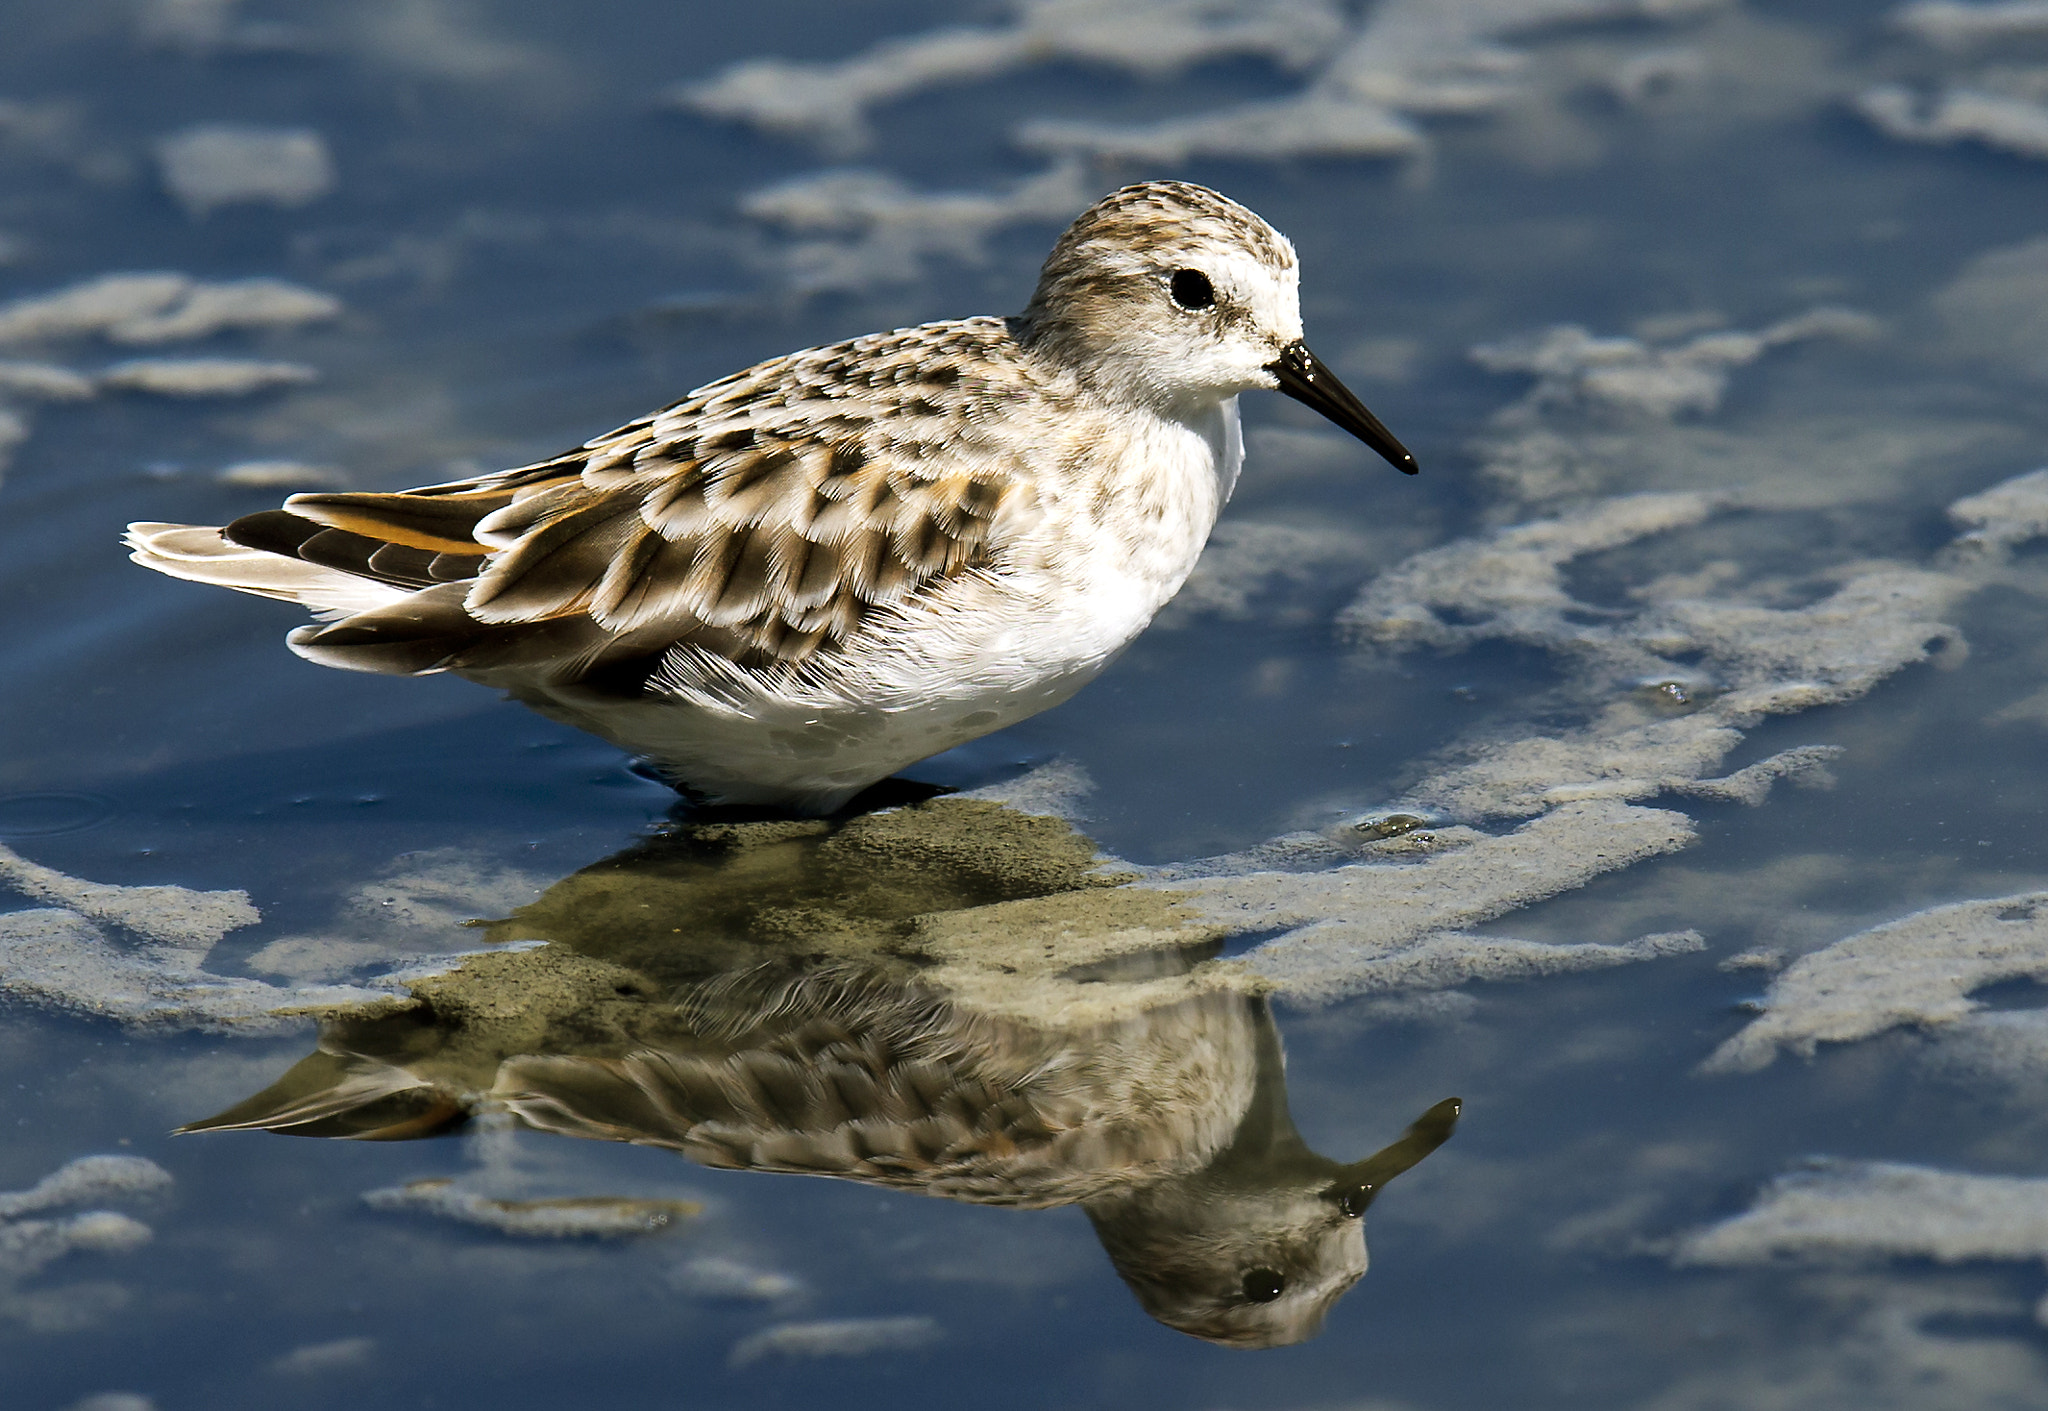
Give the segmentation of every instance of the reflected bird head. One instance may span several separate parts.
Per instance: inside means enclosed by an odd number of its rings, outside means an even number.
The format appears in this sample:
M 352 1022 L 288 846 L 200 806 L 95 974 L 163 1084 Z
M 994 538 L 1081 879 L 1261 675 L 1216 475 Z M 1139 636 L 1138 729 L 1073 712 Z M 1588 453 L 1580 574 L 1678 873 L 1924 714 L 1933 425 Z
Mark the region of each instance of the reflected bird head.
M 1367 1272 L 1363 1214 L 1388 1180 L 1415 1165 L 1451 1135 L 1462 1107 L 1458 1098 L 1438 1103 L 1409 1126 L 1401 1139 L 1362 1161 L 1340 1166 L 1315 1155 L 1285 1126 L 1241 1140 L 1207 1169 L 1186 1180 L 1159 1182 L 1122 1199 L 1088 1207 L 1099 1237 L 1120 1274 L 1149 1314 L 1170 1327 L 1221 1345 L 1250 1348 L 1292 1345 L 1317 1336 L 1332 1305 Z

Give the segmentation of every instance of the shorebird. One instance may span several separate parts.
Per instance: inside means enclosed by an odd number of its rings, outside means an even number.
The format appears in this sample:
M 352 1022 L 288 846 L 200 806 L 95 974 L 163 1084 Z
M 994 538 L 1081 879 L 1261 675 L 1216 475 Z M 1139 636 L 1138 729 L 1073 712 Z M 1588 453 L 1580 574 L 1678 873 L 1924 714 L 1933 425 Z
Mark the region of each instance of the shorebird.
M 1243 456 L 1237 396 L 1274 388 L 1315 409 L 1411 475 L 1415 459 L 1303 343 L 1294 247 L 1260 216 L 1204 186 L 1160 181 L 1123 187 L 1084 212 L 1057 241 L 1022 314 L 936 322 L 788 354 L 717 381 L 570 452 L 521 468 L 400 492 L 303 493 L 222 527 L 135 523 L 127 536 L 135 561 L 167 574 L 303 604 L 324 620 L 289 633 L 292 651 L 322 665 L 397 675 L 455 671 L 642 756 L 683 792 L 706 801 L 828 813 L 895 770 L 1059 704 L 1102 671 L 1183 585 L 1236 481 Z

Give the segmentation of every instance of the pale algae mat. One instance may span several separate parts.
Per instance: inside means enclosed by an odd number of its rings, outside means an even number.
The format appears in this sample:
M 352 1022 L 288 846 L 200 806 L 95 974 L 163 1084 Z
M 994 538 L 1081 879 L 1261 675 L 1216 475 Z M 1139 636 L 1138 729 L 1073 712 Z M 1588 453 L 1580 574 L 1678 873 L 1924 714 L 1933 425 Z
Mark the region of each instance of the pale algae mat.
M 2040 4 L 1706 0 L 1106 0 L 546 6 L 499 0 L 5 0 L 0 13 L 0 1088 L 0 1405 L 29 1411 L 345 1407 L 1587 1408 L 2048 1408 L 2048 65 Z M 1409 482 L 1281 397 L 1248 395 L 1245 478 L 1191 584 L 1122 661 L 1069 705 L 916 769 L 890 805 L 829 822 L 691 817 L 614 751 L 455 680 L 347 676 L 289 655 L 294 610 L 145 574 L 118 547 L 127 520 L 221 523 L 299 489 L 418 485 L 547 455 L 764 356 L 869 330 L 1020 307 L 1051 237 L 1102 191 L 1148 176 L 1207 182 L 1265 214 L 1300 247 L 1308 338 L 1422 460 Z

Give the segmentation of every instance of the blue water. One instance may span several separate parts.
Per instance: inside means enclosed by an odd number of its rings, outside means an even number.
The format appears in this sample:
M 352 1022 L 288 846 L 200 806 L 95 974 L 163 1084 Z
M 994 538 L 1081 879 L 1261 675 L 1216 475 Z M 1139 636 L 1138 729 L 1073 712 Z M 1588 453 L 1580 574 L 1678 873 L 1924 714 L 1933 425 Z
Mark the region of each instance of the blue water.
M 997 1210 L 845 1181 L 705 1168 L 664 1150 L 527 1132 L 506 1138 L 552 1194 L 676 1196 L 706 1207 L 670 1233 L 617 1240 L 543 1240 L 365 1206 L 361 1193 L 485 1162 L 475 1132 L 388 1143 L 169 1133 L 262 1090 L 315 1046 L 314 1024 L 258 1036 L 134 1028 L 12 1000 L 0 1012 L 0 1188 L 19 1191 L 84 1153 L 143 1155 L 176 1178 L 170 1195 L 121 1205 L 155 1234 L 130 1252 L 79 1251 L 15 1278 L 0 1245 L 0 1402 L 54 1411 L 114 1390 L 173 1408 L 662 1406 L 1689 1407 L 1765 1405 L 1766 1384 L 1799 1387 L 1793 1405 L 2048 1406 L 2040 1260 L 1675 1269 L 1669 1238 L 1747 1208 L 1760 1184 L 1811 1153 L 2037 1177 L 2048 1163 L 2038 1086 L 1918 1062 L 1930 1040 L 1904 1031 L 1738 1076 L 1695 1075 L 1769 977 L 1716 965 L 1755 943 L 1806 949 L 1927 906 L 2048 886 L 2041 720 L 1989 718 L 2042 687 L 2042 599 L 2023 583 L 1989 587 L 1956 611 L 1968 659 L 1909 666 L 1862 699 L 1763 722 L 1727 761 L 1731 769 L 1802 743 L 1843 745 L 1830 790 L 1779 788 L 1762 808 L 1682 798 L 1700 841 L 1489 925 L 1492 934 L 1571 942 L 1697 927 L 1707 950 L 1602 972 L 1466 986 L 1471 1005 L 1274 1004 L 1289 1109 L 1310 1149 L 1352 1162 L 1450 1094 L 1466 1102 L 1457 1135 L 1393 1186 L 1367 1216 L 1372 1268 L 1312 1342 L 1259 1352 L 1213 1347 L 1146 1318 L 1076 1208 Z M 131 355 L 264 357 L 314 366 L 318 384 L 228 401 L 105 395 L 37 406 L 0 487 L 0 837 L 31 861 L 92 882 L 246 890 L 264 916 L 208 962 L 230 974 L 275 938 L 347 931 L 343 899 L 405 857 L 447 848 L 549 885 L 664 827 L 675 801 L 614 750 L 462 682 L 326 672 L 284 650 L 296 609 L 159 578 L 127 563 L 118 536 L 131 519 L 219 524 L 283 494 L 214 479 L 231 462 L 290 458 L 367 489 L 419 484 L 553 453 L 755 359 L 877 328 L 1020 307 L 1060 216 L 1003 225 L 973 258 L 921 257 L 915 277 L 806 298 L 790 289 L 787 235 L 739 213 L 746 194 L 839 161 L 800 141 L 664 106 L 663 89 L 761 56 L 824 61 L 1004 9 L 895 3 L 556 7 L 393 0 L 351 8 L 252 0 L 204 42 L 151 42 L 140 5 L 47 6 L 0 4 L 1 300 L 44 294 L 114 270 L 283 278 L 341 299 L 338 320 L 142 349 L 86 338 L 0 351 L 90 370 Z M 1288 465 L 1261 431 L 1314 432 L 1314 417 L 1274 396 L 1246 398 L 1253 453 L 1230 517 L 1349 534 L 1353 549 L 1254 587 L 1247 610 L 1163 622 L 1073 702 L 910 773 L 969 787 L 1063 758 L 1093 779 L 1081 827 L 1110 855 L 1155 864 L 1225 853 L 1389 802 L 1459 741 L 1575 726 L 1571 662 L 1527 645 L 1362 660 L 1331 624 L 1364 584 L 1415 552 L 1539 513 L 1481 474 L 1476 439 L 1529 380 L 1476 367 L 1467 348 L 1564 321 L 1607 334 L 1704 309 L 1747 331 L 1832 303 L 1881 320 L 1875 341 L 1800 343 L 1733 370 L 1721 406 L 1631 443 L 1726 431 L 1730 457 L 1599 487 L 1707 489 L 1776 444 L 1799 502 L 1579 561 L 1571 585 L 1588 602 L 1727 558 L 1747 585 L 1877 558 L 1923 563 L 1950 537 L 1943 506 L 2042 463 L 2048 420 L 2025 365 L 1944 325 L 1934 298 L 1972 260 L 2048 229 L 2048 168 L 1981 145 L 1912 146 L 1876 131 L 1845 100 L 1880 79 L 1944 80 L 1968 66 L 1888 30 L 1879 6 L 1752 2 L 1672 22 L 1591 20 L 1512 33 L 1533 98 L 1492 115 L 1423 118 L 1428 165 L 1315 155 L 1087 165 L 1090 191 L 1157 174 L 1210 183 L 1265 214 L 1301 248 L 1308 335 L 1421 460 L 1409 482 L 1361 450 Z M 1223 55 L 1163 77 L 1057 60 L 877 104 L 859 164 L 924 191 L 997 191 L 1044 166 L 1007 135 L 1030 117 L 1146 122 L 1296 93 L 1304 79 L 1259 56 Z M 231 204 L 194 218 L 164 190 L 152 143 L 194 122 L 317 129 L 333 156 L 335 189 L 307 205 Z M 856 1318 L 928 1319 L 910 1347 L 821 1356 L 732 1353 L 770 1325 Z M 1631 108 L 1597 77 L 1632 53 L 1690 48 L 1706 56 L 1706 89 Z M 676 1270 L 715 1255 L 798 1282 L 779 1302 L 704 1298 Z M 1823 463 L 1849 427 L 1904 450 L 1859 479 Z M 1869 1330 L 1884 1308 L 1906 1308 L 1892 1343 Z

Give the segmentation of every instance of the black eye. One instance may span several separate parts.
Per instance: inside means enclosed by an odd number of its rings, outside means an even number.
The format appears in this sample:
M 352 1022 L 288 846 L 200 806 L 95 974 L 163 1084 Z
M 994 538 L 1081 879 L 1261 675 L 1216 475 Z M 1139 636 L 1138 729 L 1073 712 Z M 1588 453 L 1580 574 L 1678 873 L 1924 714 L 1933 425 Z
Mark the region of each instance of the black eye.
M 1242 1279 L 1242 1293 L 1249 1302 L 1264 1304 L 1277 1300 L 1285 1290 L 1285 1279 L 1279 1272 L 1270 1269 L 1258 1268 L 1247 1272 Z
M 1181 269 L 1172 273 L 1169 286 L 1172 299 L 1182 308 L 1192 310 L 1209 308 L 1215 303 L 1215 292 L 1209 277 L 1193 269 Z

